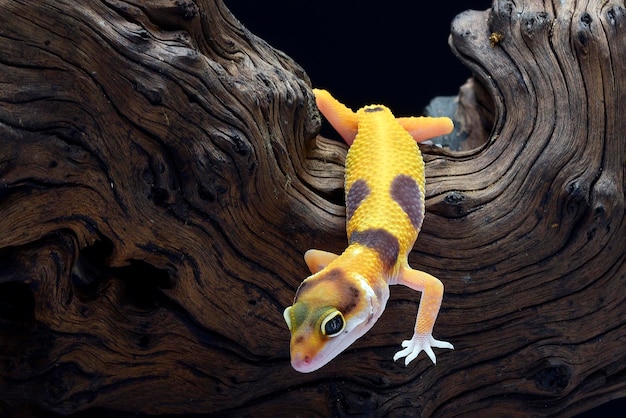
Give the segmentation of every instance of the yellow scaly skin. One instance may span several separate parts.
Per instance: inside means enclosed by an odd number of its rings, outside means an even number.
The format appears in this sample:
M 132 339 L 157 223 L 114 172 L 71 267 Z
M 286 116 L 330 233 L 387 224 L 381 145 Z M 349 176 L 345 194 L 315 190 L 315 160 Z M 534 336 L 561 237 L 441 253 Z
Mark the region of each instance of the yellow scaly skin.
M 346 173 L 345 177 L 348 247 L 340 256 L 320 250 L 309 250 L 305 255 L 305 260 L 312 273 L 299 287 L 293 305 L 285 309 L 284 316 L 291 333 L 291 363 L 294 369 L 301 372 L 310 372 L 318 369 L 330 361 L 368 331 L 382 314 L 389 296 L 388 285 L 401 284 L 422 292 L 413 338 L 402 343 L 403 349 L 394 355 L 394 360 L 404 357 L 407 366 L 423 349 L 435 364 L 436 359 L 431 347 L 454 349 L 450 343 L 433 339 L 432 332 L 443 296 L 443 285 L 437 278 L 409 267 L 407 259 L 419 232 L 424 214 L 424 163 L 416 142 L 448 133 L 452 130 L 452 122 L 447 118 L 395 118 L 389 109 L 381 105 L 365 106 L 355 113 L 337 101 L 325 90 L 314 90 L 319 109 L 351 147 L 346 158 Z

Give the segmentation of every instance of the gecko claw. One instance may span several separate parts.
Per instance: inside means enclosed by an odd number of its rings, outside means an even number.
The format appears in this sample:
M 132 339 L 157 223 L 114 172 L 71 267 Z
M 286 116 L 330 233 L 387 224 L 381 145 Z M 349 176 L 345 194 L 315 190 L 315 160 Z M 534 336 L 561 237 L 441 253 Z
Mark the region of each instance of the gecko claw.
M 439 348 L 454 349 L 453 345 L 447 342 L 434 339 L 431 334 L 421 334 L 423 335 L 414 334 L 411 340 L 404 340 L 402 343 L 403 350 L 398 351 L 394 356 L 393 359 L 395 361 L 405 356 L 405 367 L 418 356 L 421 351 L 425 352 L 434 364 L 436 364 L 436 357 L 431 347 Z

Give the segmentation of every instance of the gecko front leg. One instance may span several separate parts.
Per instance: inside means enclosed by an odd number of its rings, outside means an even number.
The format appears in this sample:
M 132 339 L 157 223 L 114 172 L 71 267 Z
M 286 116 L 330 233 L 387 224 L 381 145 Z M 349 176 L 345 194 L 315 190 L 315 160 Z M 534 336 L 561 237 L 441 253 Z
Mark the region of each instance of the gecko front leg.
M 410 288 L 421 292 L 422 294 L 413 336 L 410 340 L 406 340 L 402 342 L 403 349 L 396 353 L 392 359 L 395 361 L 405 356 L 405 365 L 407 365 L 418 356 L 422 350 L 427 354 L 434 364 L 436 364 L 436 357 L 431 347 L 439 348 L 454 349 L 453 345 L 448 342 L 437 340 L 432 336 L 433 328 L 442 302 L 444 287 L 440 280 L 430 274 L 420 271 L 414 270 L 407 266 L 402 269 L 398 277 L 397 284 L 402 284 Z

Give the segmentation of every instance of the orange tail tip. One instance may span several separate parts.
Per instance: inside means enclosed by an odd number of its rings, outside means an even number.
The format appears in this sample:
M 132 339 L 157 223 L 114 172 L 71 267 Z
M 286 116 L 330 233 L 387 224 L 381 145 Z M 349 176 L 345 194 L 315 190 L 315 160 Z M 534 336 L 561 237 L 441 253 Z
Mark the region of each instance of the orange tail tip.
M 447 117 L 402 117 L 396 119 L 404 129 L 408 131 L 417 142 L 421 142 L 432 138 L 450 133 L 454 127 L 452 120 Z
M 351 145 L 357 133 L 358 125 L 358 121 L 356 113 L 335 99 L 328 91 L 320 89 L 313 89 L 315 96 L 317 105 L 320 111 L 337 132 L 338 132 L 348 145 Z

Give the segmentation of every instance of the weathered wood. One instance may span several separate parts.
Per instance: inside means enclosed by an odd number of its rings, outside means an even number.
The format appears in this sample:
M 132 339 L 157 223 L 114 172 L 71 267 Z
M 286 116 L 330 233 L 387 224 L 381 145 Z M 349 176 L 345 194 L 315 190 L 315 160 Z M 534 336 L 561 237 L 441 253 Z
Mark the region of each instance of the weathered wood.
M 447 291 L 434 336 L 452 342 L 457 350 L 439 353 L 436 367 L 423 355 L 408 368 L 391 360 L 401 341 L 409 336 L 418 303 L 415 292 L 396 287 L 382 319 L 367 335 L 328 366 L 313 374 L 298 374 L 288 365 L 288 332 L 281 315 L 307 271 L 301 256 L 310 247 L 340 252 L 345 245 L 342 166 L 346 148 L 340 142 L 315 136 L 320 124 L 306 75 L 294 62 L 242 28 L 220 1 L 78 2 L 66 1 L 5 1 L 0 20 L 0 412 L 30 412 L 134 414 L 200 413 L 224 416 L 471 415 L 521 416 L 577 413 L 626 393 L 626 244 L 625 199 L 626 125 L 622 112 L 626 99 L 626 11 L 620 2 L 496 2 L 489 11 L 463 13 L 452 23 L 452 49 L 475 72 L 475 79 L 465 87 L 456 118 L 482 146 L 461 153 L 426 146 L 428 213 L 410 263 L 443 279 Z

